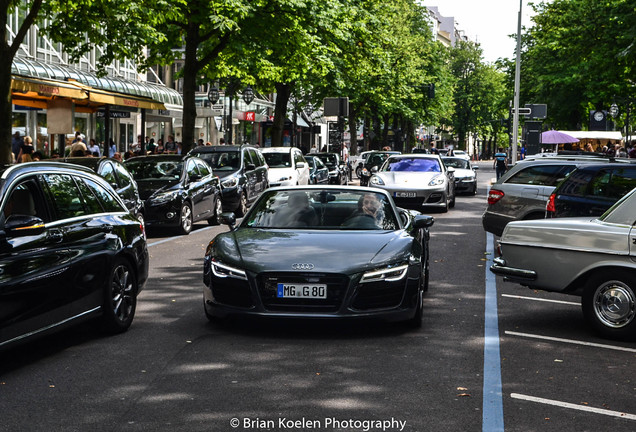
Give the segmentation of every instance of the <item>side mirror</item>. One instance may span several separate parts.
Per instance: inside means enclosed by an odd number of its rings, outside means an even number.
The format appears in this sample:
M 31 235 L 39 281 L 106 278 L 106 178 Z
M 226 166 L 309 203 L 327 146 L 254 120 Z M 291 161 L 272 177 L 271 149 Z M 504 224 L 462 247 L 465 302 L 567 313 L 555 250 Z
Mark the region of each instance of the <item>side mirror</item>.
M 448 167 L 447 169 L 449 173 L 453 173 L 455 172 L 455 168 L 451 167 Z
M 303 168 L 307 165 L 303 162 L 297 162 L 296 167 L 299 168 Z
M 193 182 L 198 181 L 202 178 L 202 176 L 198 174 L 193 174 L 189 176 L 189 181 Z
M 15 214 L 8 217 L 5 223 L 4 229 L 7 235 L 8 236 L 17 237 L 21 237 L 33 235 L 39 235 L 45 231 L 45 222 L 40 218 L 35 216 Z
M 475 165 L 473 165 L 472 168 L 474 170 L 478 170 L 479 168 L 479 166 Z
M 255 164 L 251 163 L 248 163 L 246 166 L 246 170 L 251 171 L 256 169 L 256 168 Z
M 234 213 L 232 212 L 224 212 L 220 214 L 218 219 L 221 224 L 228 225 L 231 230 L 234 230 L 236 222 L 236 217 Z
M 379 171 L 379 167 L 377 166 L 375 166 L 371 168 L 371 172 L 373 173 L 377 173 Z
M 434 223 L 434 219 L 432 216 L 424 215 L 415 215 L 413 225 L 415 229 L 417 229 L 430 228 Z

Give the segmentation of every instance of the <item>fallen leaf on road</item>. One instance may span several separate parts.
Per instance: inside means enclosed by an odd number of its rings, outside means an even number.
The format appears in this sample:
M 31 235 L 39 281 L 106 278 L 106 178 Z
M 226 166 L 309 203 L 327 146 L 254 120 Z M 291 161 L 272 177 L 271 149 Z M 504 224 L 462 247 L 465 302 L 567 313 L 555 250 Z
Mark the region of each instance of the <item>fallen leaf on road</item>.
M 457 390 L 462 391 L 464 391 L 469 390 L 467 388 L 463 387 L 457 387 Z
M 458 394 L 457 397 L 470 397 L 471 395 L 467 393 L 460 393 L 462 394 Z

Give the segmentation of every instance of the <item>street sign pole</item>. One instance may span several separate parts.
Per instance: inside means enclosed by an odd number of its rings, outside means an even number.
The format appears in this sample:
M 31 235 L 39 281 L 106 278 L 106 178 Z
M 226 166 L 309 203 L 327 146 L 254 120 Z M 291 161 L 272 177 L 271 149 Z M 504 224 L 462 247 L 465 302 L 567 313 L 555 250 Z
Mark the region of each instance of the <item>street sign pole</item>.
M 517 160 L 518 129 L 519 119 L 519 103 L 520 81 L 520 61 L 521 39 L 522 8 L 523 0 L 520 0 L 520 6 L 518 16 L 517 41 L 516 48 L 516 63 L 515 70 L 514 93 L 513 129 L 513 139 L 511 153 L 511 163 L 514 164 Z

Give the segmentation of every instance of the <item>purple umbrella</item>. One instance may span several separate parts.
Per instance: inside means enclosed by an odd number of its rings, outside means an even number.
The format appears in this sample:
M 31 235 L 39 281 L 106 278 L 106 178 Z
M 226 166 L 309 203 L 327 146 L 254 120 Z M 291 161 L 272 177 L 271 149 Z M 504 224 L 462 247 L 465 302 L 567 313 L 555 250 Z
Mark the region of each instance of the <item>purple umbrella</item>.
M 549 130 L 551 131 L 542 132 L 541 136 L 541 140 L 542 144 L 556 144 L 575 143 L 580 140 L 565 133 L 559 131 L 553 130 Z

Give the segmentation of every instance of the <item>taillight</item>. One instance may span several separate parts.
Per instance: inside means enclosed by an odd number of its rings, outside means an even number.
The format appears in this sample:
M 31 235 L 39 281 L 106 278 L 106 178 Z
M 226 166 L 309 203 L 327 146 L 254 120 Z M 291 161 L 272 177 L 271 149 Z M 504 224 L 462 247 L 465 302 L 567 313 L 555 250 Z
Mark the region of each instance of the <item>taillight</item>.
M 555 204 L 555 200 L 556 194 L 554 193 L 552 193 L 549 198 L 546 205 L 546 211 L 549 212 L 556 212 Z
M 491 189 L 488 194 L 488 204 L 491 205 L 497 203 L 502 197 L 503 199 L 504 194 L 502 191 Z

